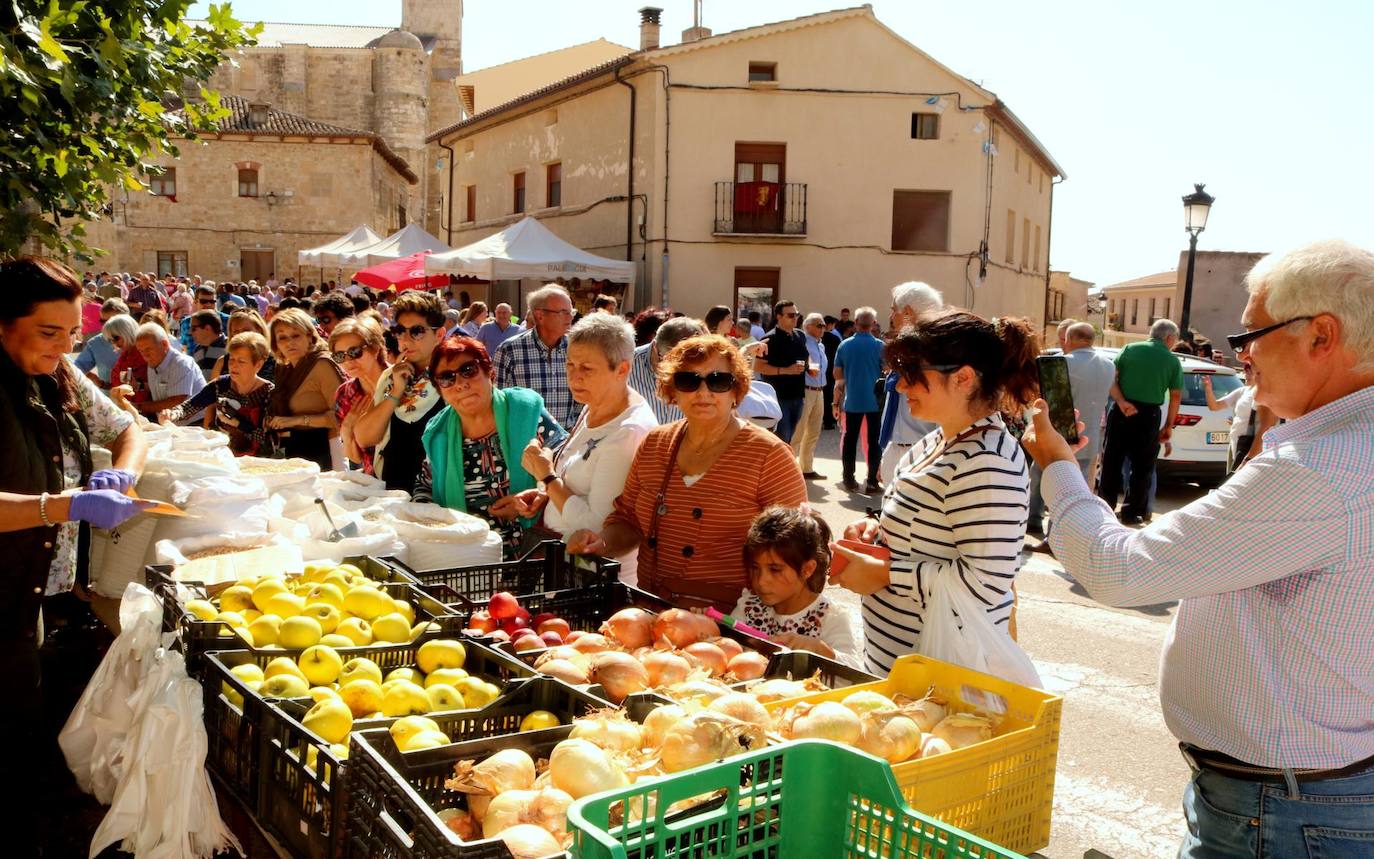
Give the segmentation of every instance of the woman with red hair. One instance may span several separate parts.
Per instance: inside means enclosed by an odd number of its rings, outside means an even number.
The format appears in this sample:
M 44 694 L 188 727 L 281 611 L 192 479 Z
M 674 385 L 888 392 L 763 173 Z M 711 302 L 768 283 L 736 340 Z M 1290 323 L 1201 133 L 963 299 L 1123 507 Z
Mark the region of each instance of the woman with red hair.
M 519 517 L 515 494 L 536 487 L 536 481 L 520 463 L 525 446 L 537 438 L 552 449 L 562 442 L 567 434 L 547 411 L 540 393 L 521 387 L 495 388 L 492 362 L 482 343 L 467 336 L 452 336 L 433 349 L 428 373 L 447 407 L 430 420 L 422 435 L 425 458 L 413 494 L 414 501 L 429 502 L 484 518 L 501 533 L 510 557 L 518 546 L 524 529 L 534 524 L 532 519 Z

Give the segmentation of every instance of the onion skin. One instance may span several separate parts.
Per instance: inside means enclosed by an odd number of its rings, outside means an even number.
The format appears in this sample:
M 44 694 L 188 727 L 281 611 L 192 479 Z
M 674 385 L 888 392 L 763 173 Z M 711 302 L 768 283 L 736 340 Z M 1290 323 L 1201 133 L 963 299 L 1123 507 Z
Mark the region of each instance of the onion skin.
M 655 641 L 665 639 L 674 647 L 683 648 L 691 644 L 713 638 L 719 637 L 719 627 L 712 619 L 685 610 L 676 608 L 663 611 L 653 623 L 652 634 Z
M 500 837 L 514 859 L 541 859 L 562 854 L 564 849 L 553 836 L 544 829 L 533 824 L 524 823 L 513 826 L 503 832 Z
M 922 740 L 920 755 L 923 758 L 932 757 L 936 755 L 948 753 L 953 750 L 946 741 L 930 734 L 924 734 Z
M 582 667 L 566 659 L 555 659 L 545 662 L 537 667 L 540 672 L 572 685 L 582 685 L 590 682 L 588 672 Z
M 765 742 L 764 732 L 758 726 L 742 722 L 719 713 L 703 710 L 692 714 L 677 723 L 666 733 L 660 753 L 661 764 L 665 772 L 677 772 L 729 757 L 747 750 L 761 748 Z
M 596 633 L 585 633 L 575 639 L 567 642 L 574 649 L 585 654 L 604 652 L 614 649 L 612 643 L 603 635 Z
M 553 750 L 550 757 L 550 776 L 554 786 L 564 791 L 576 799 L 586 795 L 625 786 L 629 782 L 622 771 L 605 751 L 588 741 L 580 739 L 571 739 L 560 742 Z
M 771 728 L 771 716 L 759 701 L 747 692 L 730 692 L 710 703 L 708 709 L 747 723 L 753 724 L 764 730 Z
M 675 724 L 685 718 L 687 714 L 684 708 L 676 704 L 661 705 L 651 712 L 644 720 L 642 730 L 644 736 L 646 748 L 656 749 L 660 747 L 668 730 Z
M 600 632 L 616 641 L 626 649 L 631 650 L 650 645 L 653 640 L 653 627 L 656 616 L 652 613 L 638 607 L 630 607 L 614 613 L 602 626 Z
M 861 723 L 858 716 L 838 702 L 824 701 L 813 706 L 804 704 L 798 705 L 792 710 L 791 722 L 783 733 L 790 739 L 819 739 L 830 740 L 851 746 L 855 744 L 861 732 Z
M 767 703 L 805 695 L 808 691 L 802 682 L 788 680 L 781 678 L 772 678 L 756 684 L 748 690 L 763 703 Z
M 993 731 L 991 720 L 985 717 L 968 713 L 956 713 L 948 716 L 933 727 L 930 733 L 947 743 L 953 749 L 963 748 L 991 738 Z
M 654 651 L 640 658 L 647 672 L 649 687 L 671 686 L 685 681 L 691 672 L 692 668 L 691 663 L 685 658 L 674 653 L 666 651 Z
M 744 651 L 743 646 L 737 641 L 731 638 L 722 636 L 712 639 L 710 643 L 716 644 L 725 654 L 728 660 L 738 655 Z
M 726 671 L 728 659 L 723 651 L 714 644 L 702 641 L 691 644 L 684 648 L 684 652 L 689 659 L 694 659 L 710 671 L 712 676 L 719 676 Z
M 536 794 L 533 790 L 521 789 L 506 791 L 493 797 L 482 822 L 483 838 L 493 838 L 522 822 L 530 804 Z
M 613 651 L 596 654 L 592 662 L 592 668 L 589 674 L 590 681 L 603 687 L 612 703 L 619 704 L 630 695 L 647 689 L 649 685 L 648 673 L 643 664 L 627 653 Z
M 861 732 L 856 744 L 859 749 L 893 763 L 899 763 L 910 759 L 920 751 L 923 736 L 915 721 L 895 711 L 870 712 L 861 719 Z
M 768 667 L 769 659 L 762 654 L 754 651 L 744 651 L 729 660 L 727 664 L 727 671 L 742 681 L 753 680 L 763 677 Z

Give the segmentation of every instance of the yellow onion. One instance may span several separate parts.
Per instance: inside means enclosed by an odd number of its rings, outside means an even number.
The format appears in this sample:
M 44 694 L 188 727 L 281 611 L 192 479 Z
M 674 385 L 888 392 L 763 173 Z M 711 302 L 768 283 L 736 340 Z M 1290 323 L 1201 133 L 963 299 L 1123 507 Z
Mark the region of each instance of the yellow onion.
M 649 687 L 669 686 L 683 682 L 687 679 L 692 669 L 691 663 L 683 657 L 671 651 L 654 651 L 640 658 L 647 672 Z
M 728 659 L 720 647 L 709 642 L 696 642 L 684 648 L 683 653 L 689 660 L 693 660 L 709 670 L 712 676 L 718 676 L 724 673 L 727 667 Z
M 670 687 L 668 696 L 681 703 L 703 707 L 716 699 L 732 691 L 729 687 L 719 681 L 708 679 L 692 680 Z
M 629 607 L 615 613 L 602 625 L 600 632 L 616 641 L 628 650 L 632 650 L 649 645 L 653 640 L 653 625 L 657 615 L 640 608 Z
M 630 720 L 623 710 L 615 709 L 607 709 L 593 712 L 583 717 L 575 719 L 569 737 L 585 739 L 608 751 L 615 752 L 638 751 L 643 745 L 642 726 Z
M 992 721 L 987 717 L 971 713 L 956 713 L 948 716 L 935 725 L 930 733 L 948 743 L 952 749 L 959 749 L 991 738 L 993 734 Z
M 797 697 L 808 694 L 808 690 L 803 682 L 777 678 L 772 678 L 748 687 L 748 691 L 755 696 L 760 702 L 765 703 Z
M 586 633 L 573 640 L 569 646 L 584 654 L 591 654 L 613 650 L 613 645 L 605 636 L 597 633 Z
M 762 677 L 767 670 L 769 662 L 769 658 L 755 651 L 744 651 L 731 658 L 727 664 L 727 671 L 742 681 L 754 680 Z
M 482 820 L 483 838 L 493 838 L 510 828 L 523 822 L 530 804 L 536 794 L 535 790 L 510 790 L 493 797 Z
M 663 611 L 654 621 L 652 632 L 655 641 L 665 640 L 674 647 L 680 648 L 707 639 L 719 637 L 719 627 L 712 619 L 681 609 L 674 608 Z
M 787 739 L 822 739 L 852 745 L 857 741 L 861 731 L 860 718 L 852 711 L 835 701 L 824 701 L 814 705 L 801 703 L 789 709 L 785 715 L 781 733 Z
M 771 717 L 761 703 L 753 696 L 744 692 L 730 692 L 712 701 L 708 707 L 710 711 L 721 713 L 744 722 L 753 724 L 765 730 L 771 727 Z
M 682 706 L 675 704 L 668 704 L 657 707 L 645 717 L 642 728 L 645 748 L 657 749 L 661 746 L 667 731 L 675 724 L 687 715 L 686 711 Z
M 687 716 L 672 726 L 666 733 L 660 752 L 661 765 L 666 772 L 672 773 L 703 765 L 764 746 L 765 740 L 764 731 L 759 727 L 716 712 L 702 710 Z
M 923 732 L 928 733 L 942 720 L 948 715 L 948 709 L 944 699 L 930 695 L 916 701 L 904 700 L 899 696 L 895 702 L 902 711 L 916 722 Z
M 612 651 L 596 654 L 592 661 L 592 666 L 589 678 L 591 682 L 602 686 L 611 702 L 619 704 L 629 695 L 647 689 L 649 684 L 648 674 L 643 664 L 627 653 Z
M 569 645 L 559 645 L 548 649 L 539 655 L 534 664 L 535 669 L 539 669 L 548 662 L 556 660 L 565 660 L 577 665 L 585 670 L 589 664 L 589 659 L 588 655 Z
M 536 667 L 541 673 L 551 676 L 571 685 L 582 685 L 590 682 L 587 670 L 573 662 L 565 659 L 554 659 L 542 663 Z
M 861 730 L 856 746 L 861 750 L 892 763 L 899 763 L 909 759 L 920 750 L 922 737 L 920 729 L 911 718 L 894 711 L 870 711 L 861 718 Z
M 517 824 L 504 831 L 500 837 L 514 859 L 540 859 L 561 855 L 563 848 L 556 838 L 545 830 L 532 824 Z
M 629 782 L 623 771 L 607 752 L 589 741 L 581 739 L 569 739 L 561 742 L 554 748 L 550 756 L 549 773 L 554 786 L 566 792 L 575 799 L 591 794 L 626 786 Z
M 925 758 L 941 754 L 949 753 L 952 749 L 948 742 L 931 734 L 923 734 L 920 752 L 920 757 Z
M 861 716 L 871 712 L 880 712 L 897 711 L 897 705 L 889 698 L 871 690 L 861 690 L 852 693 L 843 699 L 841 703 Z

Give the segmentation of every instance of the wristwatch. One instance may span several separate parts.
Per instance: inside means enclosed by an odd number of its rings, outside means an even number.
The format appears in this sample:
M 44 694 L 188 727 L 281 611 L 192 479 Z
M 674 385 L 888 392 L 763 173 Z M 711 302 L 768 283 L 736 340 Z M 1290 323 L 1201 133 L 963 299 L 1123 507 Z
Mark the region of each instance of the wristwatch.
M 557 475 L 551 472 L 551 473 L 540 479 L 540 481 L 543 485 L 548 486 L 554 481 L 558 479 Z

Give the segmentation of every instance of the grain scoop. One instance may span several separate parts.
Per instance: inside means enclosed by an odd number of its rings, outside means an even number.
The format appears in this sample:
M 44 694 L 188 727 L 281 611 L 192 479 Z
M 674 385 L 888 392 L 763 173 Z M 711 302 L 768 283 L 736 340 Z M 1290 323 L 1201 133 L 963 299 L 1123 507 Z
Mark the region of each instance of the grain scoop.
M 325 500 L 317 497 L 314 502 L 321 510 L 331 530 L 324 540 L 328 542 L 338 542 L 359 536 L 359 529 L 356 522 L 346 522 L 342 529 L 337 527 L 328 509 Z

